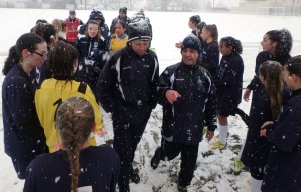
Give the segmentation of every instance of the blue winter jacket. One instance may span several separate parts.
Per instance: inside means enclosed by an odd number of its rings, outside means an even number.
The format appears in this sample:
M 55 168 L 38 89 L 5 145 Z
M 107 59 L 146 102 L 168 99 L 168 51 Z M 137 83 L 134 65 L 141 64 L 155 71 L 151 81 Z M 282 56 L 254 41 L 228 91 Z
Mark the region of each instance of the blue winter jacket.
M 173 138 L 173 142 L 182 143 L 190 145 L 197 145 L 202 140 L 203 134 L 203 129 L 206 125 L 209 131 L 214 131 L 216 128 L 216 102 L 215 89 L 209 74 L 202 66 L 198 65 L 189 66 L 184 64 L 182 61 L 180 63 L 167 67 L 160 76 L 158 90 L 159 102 L 163 107 L 162 136 L 166 138 Z M 174 104 L 170 104 L 167 100 L 165 96 L 166 91 L 170 89 L 177 91 L 181 96 Z
M 202 44 L 202 50 L 201 61 L 201 65 L 208 70 L 214 82 L 217 80 L 217 75 L 219 67 L 219 56 L 218 43 L 217 41 L 213 41 L 209 43 L 207 43 L 203 41 Z
M 78 186 L 81 191 L 102 192 L 115 192 L 116 184 L 118 180 L 120 163 L 117 153 L 110 146 L 105 145 L 94 147 L 91 146 L 80 151 L 80 172 Z M 24 188 L 24 192 L 63 192 L 71 191 L 70 162 L 69 164 L 67 153 L 62 150 L 53 153 L 41 155 L 34 159 L 27 168 L 26 177 Z
M 256 60 L 255 75 L 251 82 L 247 87 L 248 88 L 253 91 L 252 101 L 251 106 L 250 115 L 252 115 L 254 107 L 258 106 L 258 98 L 264 94 L 264 87 L 260 80 L 258 76 L 258 71 L 260 66 L 265 62 L 270 60 L 279 62 L 281 65 L 285 65 L 286 63 L 291 57 L 289 54 L 278 57 L 277 58 L 272 55 L 269 52 L 265 51 L 261 51 L 257 56 Z
M 241 103 L 242 97 L 243 80 L 244 66 L 244 62 L 240 54 L 234 51 L 230 55 L 224 56 L 222 56 L 220 63 L 218 74 L 218 81 L 215 82 L 217 89 L 217 105 L 226 106 L 236 106 Z
M 116 120 L 121 119 L 132 124 L 140 124 L 148 119 L 152 109 L 157 105 L 157 88 L 159 76 L 159 65 L 157 57 L 153 51 L 149 50 L 147 54 L 140 56 L 135 53 L 129 45 L 114 53 L 106 64 L 100 76 L 97 86 L 97 96 L 102 106 L 106 112 L 113 112 L 113 121 Z
M 90 86 L 94 93 L 96 84 L 101 71 L 105 64 L 105 56 L 107 49 L 103 38 L 97 41 L 95 38 L 85 37 L 87 36 L 83 36 L 79 38 L 78 39 L 76 45 L 79 55 L 79 63 L 77 71 L 75 75 L 76 80 L 87 83 Z
M 4 132 L 4 147 L 5 153 L 11 157 L 12 159 L 17 158 L 18 160 L 22 159 L 31 160 L 37 155 L 43 153 L 47 151 L 43 130 L 40 124 L 36 113 L 34 101 L 34 90 L 32 82 L 30 77 L 22 68 L 15 64 L 9 71 L 6 76 L 3 82 L 2 87 L 2 108 Z
M 279 116 L 278 120 L 272 125 L 267 127 L 268 131 L 268 139 L 271 144 L 271 148 L 267 164 L 266 171 L 262 187 L 263 192 L 301 192 L 301 168 L 300 164 L 301 160 L 301 89 L 293 91 L 292 97 L 289 99 L 283 109 L 283 112 Z

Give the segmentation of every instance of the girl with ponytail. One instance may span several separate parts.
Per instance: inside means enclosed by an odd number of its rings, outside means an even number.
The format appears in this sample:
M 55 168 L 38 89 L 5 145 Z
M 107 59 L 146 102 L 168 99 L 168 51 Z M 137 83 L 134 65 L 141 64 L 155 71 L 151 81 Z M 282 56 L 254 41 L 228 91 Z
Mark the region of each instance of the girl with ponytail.
M 28 33 L 20 36 L 17 41 L 15 46 L 10 48 L 8 57 L 5 61 L 3 70 L 2 71 L 5 76 L 2 86 L 2 104 L 3 116 L 4 138 L 4 145 L 5 153 L 10 156 L 16 172 L 20 179 L 24 179 L 27 166 L 34 157 L 40 154 L 48 151 L 45 142 L 45 138 L 35 110 L 34 99 L 34 87 L 31 78 L 31 71 L 36 67 L 40 67 L 47 58 L 47 47 L 45 42 L 42 38 L 34 34 Z
M 217 76 L 215 83 L 216 87 L 217 101 L 217 115 L 219 131 L 219 139 L 209 147 L 212 149 L 222 149 L 226 147 L 226 139 L 228 131 L 228 126 L 227 117 L 231 115 L 234 116 L 237 110 L 238 105 L 241 103 L 242 91 L 243 76 L 244 70 L 244 62 L 241 56 L 243 49 L 241 41 L 229 36 L 221 38 L 219 46 L 219 50 L 222 55 Z
M 27 167 L 26 179 L 24 188 L 24 192 L 35 191 L 39 192 L 56 191 L 70 191 L 75 192 L 83 190 L 97 192 L 111 192 L 115 191 L 117 181 L 119 172 L 119 159 L 117 153 L 109 146 L 105 145 L 94 147 L 90 145 L 89 140 L 91 134 L 95 128 L 95 119 L 94 110 L 92 106 L 88 101 L 81 97 L 71 97 L 62 103 L 57 109 L 55 126 L 57 130 L 62 148 L 58 151 L 51 154 L 42 155 L 33 160 L 31 164 Z
M 284 81 L 287 87 L 292 90 L 291 97 L 283 104 L 283 108 L 280 113 L 276 121 L 266 121 L 261 127 L 261 136 L 266 137 L 270 145 L 270 150 L 267 162 L 267 166 L 265 168 L 265 173 L 262 186 L 261 188 L 262 192 L 288 191 L 293 192 L 297 192 L 301 191 L 301 177 L 300 179 L 301 169 L 300 165 L 301 157 L 301 86 L 301 54 L 290 59 L 286 64 L 282 73 Z
M 242 153 L 241 160 L 244 165 L 249 168 L 251 175 L 251 192 L 260 192 L 261 187 L 264 175 L 264 170 L 267 162 L 268 156 L 270 149 L 269 144 L 267 138 L 260 136 L 261 127 L 265 121 L 276 121 L 280 113 L 282 106 L 286 99 L 285 99 L 288 95 L 288 91 L 284 90 L 284 86 L 282 78 L 283 66 L 279 63 L 275 61 L 267 61 L 262 64 L 259 69 L 259 78 L 264 86 L 264 93 L 258 100 L 258 107 L 255 108 L 253 113 L 250 116 L 250 120 L 248 132 L 245 145 Z
M 49 152 L 53 152 L 59 150 L 61 146 L 59 145 L 58 140 L 58 136 L 55 127 L 55 113 L 59 105 L 64 101 L 70 97 L 75 96 L 79 96 L 84 98 L 91 103 L 94 109 L 96 126 L 95 132 L 100 131 L 103 127 L 102 116 L 99 105 L 96 101 L 95 97 L 91 89 L 87 84 L 78 82 L 74 80 L 74 75 L 77 69 L 78 65 L 78 53 L 76 49 L 72 46 L 62 41 L 59 41 L 54 44 L 50 50 L 49 56 L 49 60 L 48 69 L 52 73 L 52 77 L 48 79 L 44 80 L 40 87 L 36 90 L 35 95 L 35 104 L 38 117 L 44 130 L 47 145 L 49 149 Z M 96 145 L 95 135 L 91 135 L 90 141 L 92 145 Z

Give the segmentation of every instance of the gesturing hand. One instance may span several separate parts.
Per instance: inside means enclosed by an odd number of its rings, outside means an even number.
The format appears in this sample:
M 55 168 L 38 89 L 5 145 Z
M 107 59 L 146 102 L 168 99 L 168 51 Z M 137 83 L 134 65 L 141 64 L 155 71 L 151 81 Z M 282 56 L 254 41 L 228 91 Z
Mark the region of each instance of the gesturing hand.
M 244 93 L 243 98 L 247 103 L 250 99 L 249 99 L 251 91 L 249 88 L 247 88 Z
M 167 90 L 165 94 L 165 96 L 169 103 L 172 104 L 176 101 L 178 101 L 176 100 L 182 96 L 176 91 L 174 90 Z

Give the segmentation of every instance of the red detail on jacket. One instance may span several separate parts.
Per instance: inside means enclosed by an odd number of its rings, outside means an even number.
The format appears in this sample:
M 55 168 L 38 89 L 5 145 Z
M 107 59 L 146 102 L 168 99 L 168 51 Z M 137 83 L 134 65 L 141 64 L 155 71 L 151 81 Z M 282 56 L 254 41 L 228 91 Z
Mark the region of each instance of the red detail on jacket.
M 75 22 L 70 21 L 68 17 L 65 21 L 67 26 L 66 36 L 66 40 L 69 42 L 75 43 L 76 42 L 78 33 L 77 28 L 80 24 L 80 21 L 77 17 L 75 21 Z

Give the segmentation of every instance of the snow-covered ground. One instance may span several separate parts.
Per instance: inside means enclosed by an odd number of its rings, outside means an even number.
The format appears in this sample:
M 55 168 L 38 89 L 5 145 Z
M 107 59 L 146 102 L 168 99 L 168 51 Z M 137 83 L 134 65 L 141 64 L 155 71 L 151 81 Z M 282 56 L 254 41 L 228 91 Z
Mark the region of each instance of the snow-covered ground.
M 190 16 L 195 14 L 199 14 L 202 20 L 209 24 L 216 24 L 219 32 L 219 37 L 228 36 L 232 36 L 242 41 L 244 48 L 245 73 L 244 77 L 245 85 L 250 81 L 254 74 L 255 62 L 256 55 L 261 49 L 260 42 L 265 32 L 274 29 L 286 28 L 291 31 L 294 41 L 292 55 L 301 54 L 301 31 L 300 27 L 301 23 L 300 17 L 289 17 L 246 15 L 211 13 L 149 12 L 145 11 L 146 15 L 150 20 L 153 26 L 153 32 L 154 36 L 152 46 L 156 49 L 160 64 L 161 73 L 166 67 L 179 61 L 181 57 L 179 49 L 175 48 L 174 43 L 181 40 L 190 32 L 187 23 Z M 237 154 L 246 137 L 247 127 L 238 116 L 229 118 L 230 130 L 227 149 L 220 151 L 212 151 L 208 150 L 208 143 L 204 141 L 200 143 L 196 170 L 189 191 L 219 192 L 248 191 L 250 183 L 250 174 L 247 172 L 243 172 L 238 175 L 233 174 L 230 169 L 230 164 Z M 142 139 L 136 152 L 134 165 L 140 169 L 141 182 L 138 184 L 130 184 L 132 192 L 149 192 L 153 191 L 168 192 L 176 191 L 177 176 L 179 171 L 179 158 L 169 162 L 161 162 L 158 168 L 154 171 L 150 166 L 150 160 L 156 148 L 160 143 L 160 129 L 162 117 L 162 108 L 158 105 L 152 114 Z M 0 36 L 0 68 L 2 69 L 4 60 L 7 54 L 9 47 L 13 45 L 18 37 L 22 34 L 28 32 L 37 19 L 45 19 L 49 22 L 56 18 L 65 19 L 68 15 L 68 10 L 0 9 L 0 21 L 1 25 Z M 0 122 L 0 191 L 13 192 L 18 191 L 22 191 L 24 182 L 18 179 L 14 171 L 10 158 L 4 153 L 3 146 L 3 126 Z M 97 138 L 99 144 L 103 143 L 107 139 L 112 138 L 112 127 L 109 114 L 104 114 L 105 126 L 108 133 L 106 136 Z M 117 16 L 118 11 L 102 11 L 105 17 L 108 25 L 110 25 L 113 18 Z M 91 11 L 77 11 L 77 17 L 86 22 Z M 248 113 L 250 103 L 243 102 L 240 107 Z M 0 83 L 2 83 L 4 76 L 0 74 Z M 136 12 L 128 12 L 129 17 Z

